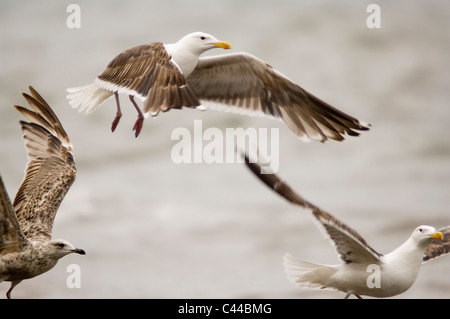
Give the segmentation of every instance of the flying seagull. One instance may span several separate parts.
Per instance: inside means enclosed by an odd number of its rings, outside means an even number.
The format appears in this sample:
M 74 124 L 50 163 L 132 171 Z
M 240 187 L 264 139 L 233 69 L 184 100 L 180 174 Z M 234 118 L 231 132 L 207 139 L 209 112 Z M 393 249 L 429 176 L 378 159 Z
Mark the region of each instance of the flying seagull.
M 85 254 L 84 250 L 76 248 L 66 240 L 60 239 L 52 239 L 52 229 L 54 218 L 63 199 L 74 181 L 76 174 L 76 169 L 72 144 L 57 117 L 50 107 L 37 91 L 30 86 L 30 94 L 22 93 L 32 110 L 19 106 L 13 105 L 30 122 L 20 121 L 26 150 L 28 157 L 24 178 L 12 204 L 0 174 L 0 282 L 10 281 L 11 285 L 6 295 L 10 300 L 12 291 L 22 280 L 32 278 L 50 270 L 54 267 L 59 259 L 70 253 Z
M 307 201 L 294 191 L 274 174 L 261 174 L 261 167 L 256 163 L 251 163 L 246 157 L 246 164 L 255 175 L 274 191 L 290 202 L 311 211 L 313 218 L 332 243 L 342 262 L 337 265 L 327 265 L 312 263 L 298 259 L 289 254 L 284 255 L 284 265 L 287 276 L 294 283 L 302 287 L 338 290 L 346 293 L 345 299 L 352 294 L 361 299 L 361 295 L 377 297 L 391 297 L 402 293 L 409 289 L 415 281 L 419 272 L 422 263 L 450 253 L 450 225 L 437 231 L 433 226 L 418 226 L 401 246 L 389 253 L 384 255 L 371 248 L 364 239 L 354 230 L 335 217 Z
M 174 44 L 165 44 L 158 42 L 137 46 L 122 52 L 114 58 L 92 84 L 75 88 L 69 88 L 67 97 L 70 105 L 86 115 L 91 112 L 110 96 L 115 95 L 117 111 L 111 127 L 114 132 L 122 115 L 119 102 L 119 94 L 127 94 L 139 114 L 133 129 L 137 138 L 143 126 L 144 114 L 155 116 L 161 111 L 165 112 L 174 108 L 190 107 L 202 109 L 213 108 L 253 115 L 264 115 L 281 120 L 300 138 L 306 141 L 311 139 L 323 142 L 329 139 L 341 141 L 344 135 L 359 136 L 357 131 L 368 130 L 370 125 L 360 121 L 331 106 L 303 89 L 266 63 L 248 53 L 238 53 L 208 57 L 198 57 L 206 51 L 215 48 L 231 49 L 230 44 L 203 32 L 189 33 Z M 135 96 L 143 101 L 143 112 L 136 103 Z

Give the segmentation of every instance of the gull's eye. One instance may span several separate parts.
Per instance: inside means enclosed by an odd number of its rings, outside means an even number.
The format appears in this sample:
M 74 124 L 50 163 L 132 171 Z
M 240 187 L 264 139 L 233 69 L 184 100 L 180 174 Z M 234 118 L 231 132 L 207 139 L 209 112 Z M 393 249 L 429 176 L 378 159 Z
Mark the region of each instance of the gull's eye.
M 205 40 L 207 38 L 203 36 L 200 37 L 201 40 Z
M 57 246 L 61 248 L 64 248 L 65 246 L 65 244 L 63 243 L 58 243 Z
M 419 232 L 423 232 L 423 229 L 421 228 L 419 228 Z

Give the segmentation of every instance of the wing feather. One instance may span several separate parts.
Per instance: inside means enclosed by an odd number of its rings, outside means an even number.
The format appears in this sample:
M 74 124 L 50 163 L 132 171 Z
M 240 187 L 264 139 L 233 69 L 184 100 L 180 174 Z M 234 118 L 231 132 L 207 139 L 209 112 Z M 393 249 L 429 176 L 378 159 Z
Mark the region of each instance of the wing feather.
M 26 117 L 30 122 L 20 121 L 26 150 L 28 157 L 24 178 L 14 199 L 13 206 L 16 212 L 18 222 L 24 234 L 27 238 L 42 236 L 50 239 L 53 222 L 58 209 L 67 192 L 75 179 L 76 173 L 76 168 L 74 160 L 73 147 L 68 136 L 54 112 L 41 96 L 30 86 L 31 96 L 23 92 L 23 95 L 33 110 L 14 105 L 16 109 Z
M 439 230 L 443 235 L 443 239 L 441 240 L 433 240 L 433 241 L 426 249 L 424 253 L 423 262 L 426 262 L 432 260 L 450 253 L 450 226 L 447 226 Z
M 342 260 L 347 263 L 378 263 L 379 259 L 382 255 L 369 246 L 362 236 L 361 236 L 354 230 L 332 215 L 322 210 L 318 207 L 307 201 L 299 195 L 287 184 L 280 179 L 276 174 L 270 173 L 263 174 L 260 166 L 256 163 L 252 163 L 246 155 L 245 162 L 248 168 L 263 182 L 270 188 L 277 193 L 293 204 L 297 205 L 310 210 L 321 228 L 333 244 L 337 252 Z
M 28 243 L 24 235 L 21 230 L 17 220 L 16 215 L 5 186 L 1 174 L 0 176 L 0 256 L 13 252 L 17 252 L 22 250 Z
M 362 122 L 351 116 L 333 107 L 309 93 L 264 62 L 246 53 L 238 53 L 228 55 L 200 58 L 197 66 L 193 72 L 187 77 L 187 81 L 202 102 L 213 102 L 235 107 L 246 110 L 250 113 L 260 113 L 283 120 L 286 124 L 297 135 L 305 139 L 311 138 L 323 142 L 328 139 L 343 140 L 345 134 L 353 136 L 360 135 L 357 131 L 368 130 L 369 124 Z M 258 103 L 253 102 L 258 99 Z
M 102 88 L 111 91 L 136 96 L 144 101 L 143 113 L 151 113 L 154 117 L 161 111 L 165 112 L 173 108 L 192 107 L 200 105 L 199 101 L 187 83 L 181 71 L 173 62 L 171 57 L 166 51 L 163 43 L 157 42 L 149 44 L 141 45 L 127 50 L 121 53 L 112 60 L 96 80 L 96 84 Z

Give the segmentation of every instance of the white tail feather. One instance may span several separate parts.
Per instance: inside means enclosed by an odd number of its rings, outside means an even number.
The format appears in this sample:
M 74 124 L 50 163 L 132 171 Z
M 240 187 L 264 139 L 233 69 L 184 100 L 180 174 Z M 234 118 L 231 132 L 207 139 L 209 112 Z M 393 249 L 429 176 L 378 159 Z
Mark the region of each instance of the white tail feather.
M 70 94 L 67 95 L 68 103 L 74 108 L 78 109 L 79 113 L 88 114 L 95 110 L 103 101 L 110 97 L 113 93 L 99 87 L 94 83 L 86 86 L 71 88 L 66 89 Z
M 289 254 L 285 254 L 283 259 L 283 263 L 285 270 L 287 276 L 289 280 L 299 286 L 311 288 L 323 288 L 327 286 L 326 283 L 331 276 L 335 273 L 335 269 L 331 267 L 324 265 L 316 264 L 304 261 L 297 258 Z

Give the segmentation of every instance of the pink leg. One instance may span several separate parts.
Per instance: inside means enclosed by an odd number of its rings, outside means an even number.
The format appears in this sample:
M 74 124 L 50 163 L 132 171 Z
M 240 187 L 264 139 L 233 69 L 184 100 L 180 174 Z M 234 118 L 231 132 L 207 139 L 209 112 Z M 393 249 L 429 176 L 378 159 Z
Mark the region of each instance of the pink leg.
M 138 118 L 135 123 L 133 129 L 134 131 L 135 129 L 135 137 L 138 137 L 143 126 L 144 117 L 142 112 L 134 100 L 134 98 L 131 94 L 129 97 L 134 106 L 138 113 Z
M 115 96 L 117 109 L 116 115 L 112 123 L 111 128 L 112 132 L 114 132 L 119 122 L 122 115 L 120 108 L 119 97 L 117 92 L 114 92 Z

